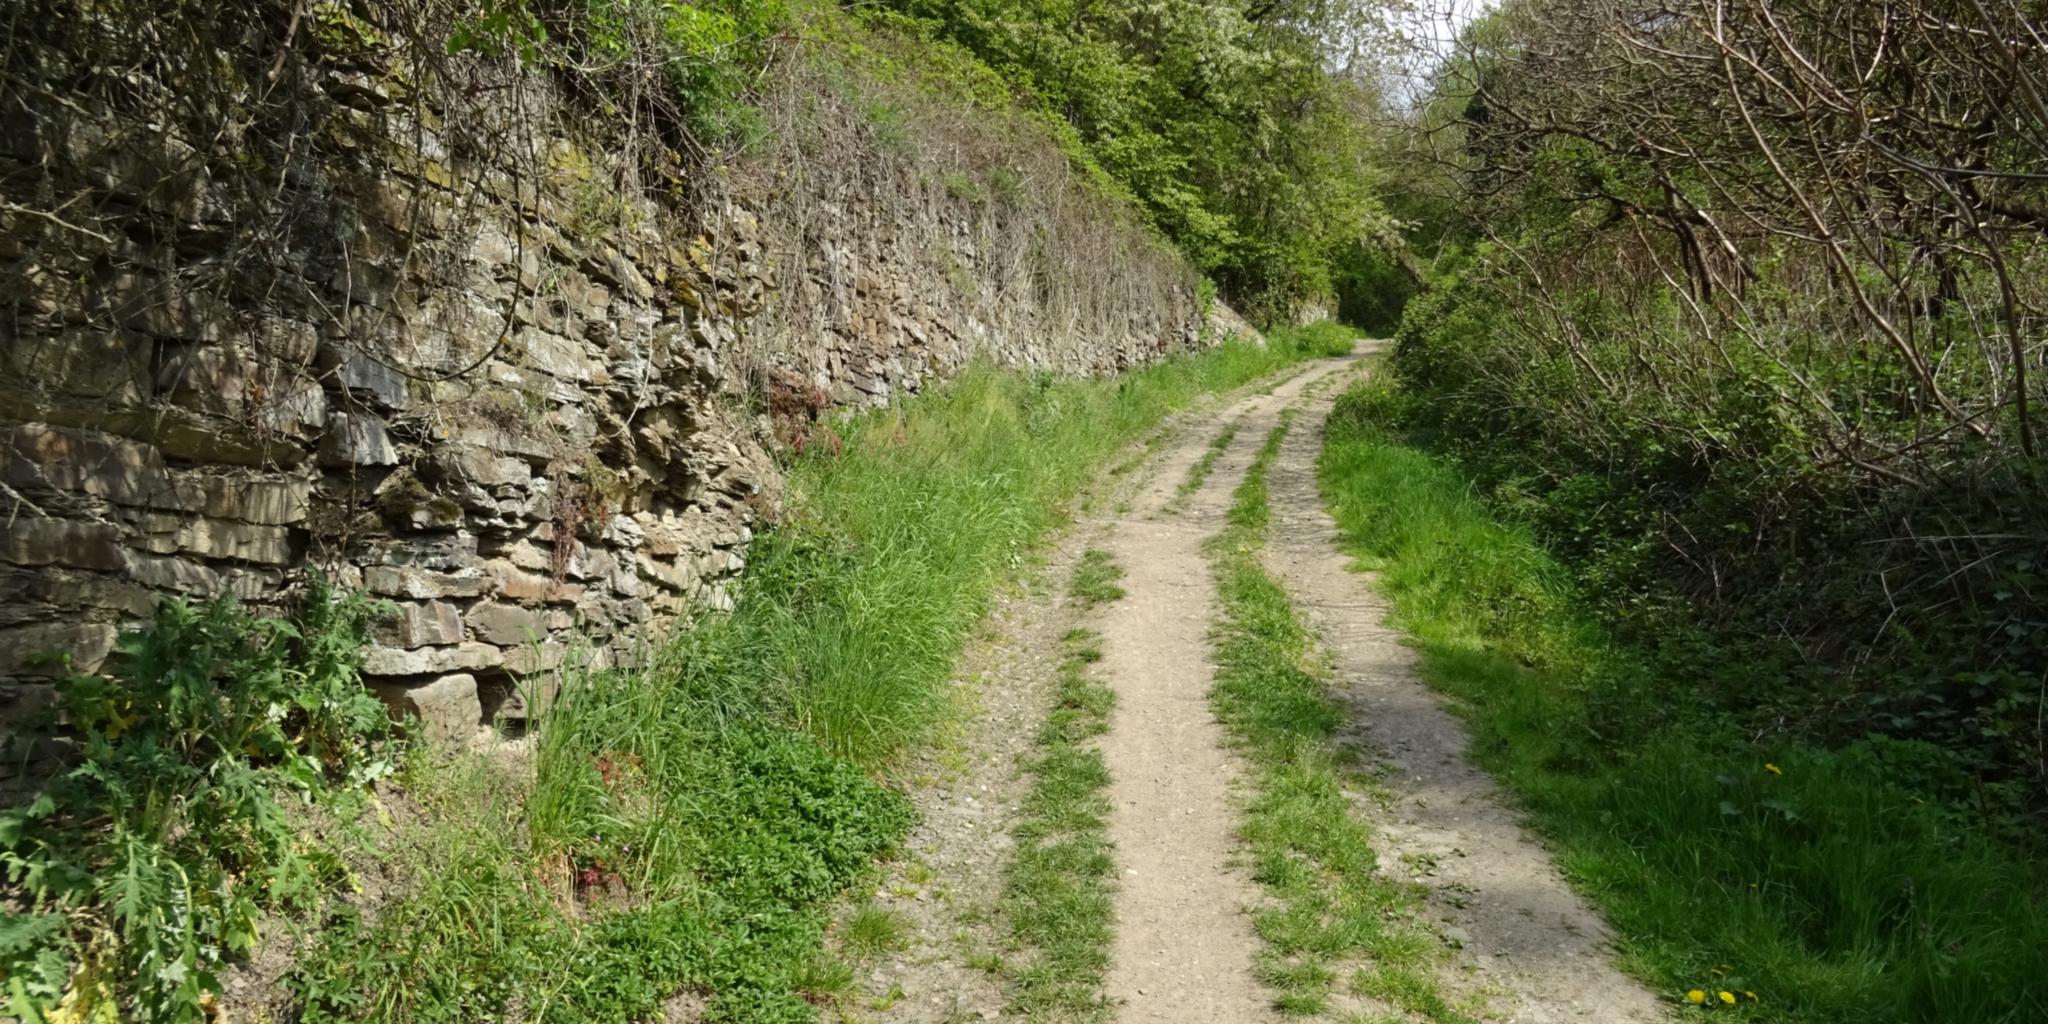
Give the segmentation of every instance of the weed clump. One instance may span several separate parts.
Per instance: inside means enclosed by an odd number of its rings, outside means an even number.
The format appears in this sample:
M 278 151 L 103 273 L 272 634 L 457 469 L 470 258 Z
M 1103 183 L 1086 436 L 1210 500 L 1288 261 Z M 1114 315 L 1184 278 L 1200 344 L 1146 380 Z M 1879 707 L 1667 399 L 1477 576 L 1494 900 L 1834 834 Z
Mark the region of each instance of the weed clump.
M 73 675 L 59 684 L 57 709 L 75 741 L 76 757 L 25 804 L 0 812 L 0 865 L 17 900 L 0 920 L 0 975 L 7 982 L 6 1013 L 30 1022 L 61 1011 L 78 1020 L 205 1020 L 224 961 L 253 948 L 261 916 L 275 909 L 311 907 L 346 874 L 336 853 L 303 833 L 289 804 L 342 805 L 392 768 L 387 707 L 363 688 L 355 671 L 374 604 L 315 582 L 294 618 L 259 618 L 227 596 L 197 606 L 171 599 L 160 604 L 153 627 L 123 635 L 107 675 Z

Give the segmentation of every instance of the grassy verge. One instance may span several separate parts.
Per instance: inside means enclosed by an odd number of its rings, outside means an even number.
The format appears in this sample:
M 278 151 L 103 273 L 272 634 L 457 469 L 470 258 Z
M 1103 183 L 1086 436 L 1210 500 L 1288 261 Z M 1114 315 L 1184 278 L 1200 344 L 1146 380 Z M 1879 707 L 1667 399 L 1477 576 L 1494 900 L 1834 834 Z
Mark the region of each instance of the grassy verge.
M 1602 907 L 1621 935 L 1627 966 L 1691 1012 L 1732 1019 L 1779 1022 L 1985 1022 L 2047 1019 L 2048 871 L 1974 830 L 1970 812 L 1914 792 L 1919 765 L 1940 763 L 1908 742 L 1870 740 L 1832 751 L 1782 738 L 1757 743 L 1712 714 L 1687 708 L 1684 681 L 1654 673 L 1585 615 L 1565 573 L 1525 530 L 1493 517 L 1455 469 L 1404 443 L 1385 426 L 1386 395 L 1368 384 L 1342 396 L 1331 421 L 1320 472 L 1326 499 L 1362 563 L 1373 569 L 1420 654 L 1426 679 L 1453 700 L 1473 729 L 1475 755 L 1520 797 L 1555 845 L 1566 874 Z
M 1089 676 L 1088 666 L 1101 658 L 1098 633 L 1077 628 L 1067 635 L 1053 709 L 1038 737 L 1039 754 L 1029 767 L 1032 780 L 1016 831 L 1018 845 L 1006 879 L 1003 906 L 1014 943 L 1025 955 L 1014 971 L 1012 1010 L 1030 1021 L 1108 1021 L 1111 1009 L 1102 991 L 1112 937 L 1114 865 L 1107 829 L 1109 775 L 1101 753 L 1088 742 L 1106 731 L 1115 693 Z M 1122 574 L 1105 552 L 1090 550 L 1075 573 L 1069 593 L 1085 609 L 1121 598 L 1123 591 L 1114 583 Z
M 1234 344 L 1111 379 L 1071 380 L 976 369 L 931 394 L 832 425 L 838 444 L 815 444 L 790 469 L 792 517 L 755 543 L 737 609 L 699 622 L 648 667 L 575 680 L 536 731 L 530 767 L 415 771 L 407 781 L 431 825 L 385 868 L 406 897 L 374 914 L 344 913 L 327 922 L 295 981 L 307 1021 L 624 1020 L 654 1017 L 677 991 L 707 1003 L 711 1020 L 801 1022 L 844 993 L 851 973 L 821 956 L 826 904 L 897 843 L 912 818 L 907 802 L 870 776 L 906 745 L 925 737 L 944 712 L 944 674 L 993 593 L 1107 459 L 1200 395 L 1239 385 L 1323 350 L 1282 331 L 1265 348 Z
M 1406 922 L 1419 907 L 1420 893 L 1380 873 L 1367 826 L 1353 814 L 1350 792 L 1367 783 L 1333 743 L 1343 722 L 1342 712 L 1325 688 L 1326 662 L 1280 586 L 1258 560 L 1269 520 L 1266 474 L 1291 424 L 1291 416 L 1274 429 L 1235 494 L 1226 529 L 1209 544 L 1224 612 L 1216 637 L 1218 669 L 1211 700 L 1234 742 L 1253 766 L 1244 832 L 1256 877 L 1273 901 L 1254 921 L 1264 945 L 1257 966 L 1263 980 L 1275 990 L 1280 1011 L 1306 1017 L 1337 1009 L 1340 981 L 1355 994 L 1430 1021 L 1466 1021 L 1440 994 L 1432 973 L 1444 950 L 1438 938 Z

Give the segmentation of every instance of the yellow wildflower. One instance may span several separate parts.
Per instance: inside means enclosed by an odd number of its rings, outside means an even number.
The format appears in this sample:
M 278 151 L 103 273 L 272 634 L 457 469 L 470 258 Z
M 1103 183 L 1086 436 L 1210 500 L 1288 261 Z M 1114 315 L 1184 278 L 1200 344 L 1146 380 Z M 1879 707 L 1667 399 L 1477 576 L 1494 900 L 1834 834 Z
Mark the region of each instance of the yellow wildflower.
M 1732 1005 L 1736 1003 L 1736 998 L 1733 993 L 1723 990 L 1718 993 L 1718 998 L 1725 1004 Z
M 1744 990 L 1743 995 L 1750 1000 L 1754 1002 L 1759 1000 L 1756 994 L 1752 991 Z
M 1695 989 L 1688 992 L 1686 997 L 1689 1002 L 1695 1004 L 1701 1004 L 1705 1002 L 1706 996 L 1702 990 Z
M 1772 763 L 1766 763 L 1764 767 L 1768 771 L 1776 775 L 1782 775 L 1783 773 L 1779 767 Z

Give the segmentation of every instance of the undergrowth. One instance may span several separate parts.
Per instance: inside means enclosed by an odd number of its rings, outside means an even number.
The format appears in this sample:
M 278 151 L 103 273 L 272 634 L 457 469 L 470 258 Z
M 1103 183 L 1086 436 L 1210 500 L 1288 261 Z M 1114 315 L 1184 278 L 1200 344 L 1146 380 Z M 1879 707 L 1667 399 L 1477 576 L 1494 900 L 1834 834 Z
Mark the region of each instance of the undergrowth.
M 1100 636 L 1089 629 L 1074 629 L 1066 635 L 1053 708 L 1038 738 L 1038 753 L 1027 769 L 1033 778 L 1016 827 L 1017 849 L 1007 871 L 1002 907 L 1014 943 L 1024 954 L 1013 975 L 1012 1010 L 1032 1021 L 1108 1021 L 1111 1008 L 1102 991 L 1113 930 L 1114 863 L 1107 828 L 1109 775 L 1101 752 L 1089 741 L 1107 731 L 1114 692 L 1089 676 L 1089 666 L 1101 658 Z M 1092 608 L 1124 596 L 1115 581 L 1123 574 L 1104 551 L 1089 550 L 1074 574 L 1069 593 L 1080 607 Z
M 1327 662 L 1282 589 L 1258 560 L 1270 518 L 1266 474 L 1292 424 L 1291 409 L 1269 436 L 1236 492 L 1225 529 L 1208 544 L 1224 611 L 1214 639 L 1218 668 L 1210 699 L 1233 742 L 1253 765 L 1244 832 L 1255 877 L 1272 900 L 1253 921 L 1264 944 L 1256 965 L 1261 980 L 1274 990 L 1276 1008 L 1293 1017 L 1329 1012 L 1341 970 L 1369 961 L 1349 979 L 1352 990 L 1434 1022 L 1467 1021 L 1440 994 L 1432 973 L 1444 950 L 1437 938 L 1403 921 L 1413 917 L 1421 895 L 1379 871 L 1368 826 L 1353 814 L 1350 791 L 1365 784 L 1353 762 L 1334 745 L 1344 714 L 1325 686 Z
M 383 740 L 390 724 L 386 708 L 358 680 L 359 650 L 375 605 L 359 597 L 337 595 L 317 579 L 292 619 L 258 617 L 226 597 L 197 606 L 170 599 L 159 605 L 153 628 L 125 633 L 105 675 L 72 675 L 55 690 L 64 731 L 76 741 L 57 774 L 22 804 L 0 813 L 0 868 L 4 868 L 6 902 L 0 910 L 0 979 L 5 985 L 5 1014 L 28 1022 L 133 1020 L 187 1022 L 208 1019 L 224 961 L 251 951 L 266 912 L 312 907 L 343 879 L 344 867 L 334 851 L 303 831 L 298 807 L 321 805 L 346 818 L 346 805 L 393 765 Z
M 838 443 L 809 444 L 791 466 L 788 521 L 755 540 L 735 611 L 699 620 L 642 669 L 573 679 L 539 721 L 530 780 L 485 765 L 410 779 L 436 820 L 416 864 L 395 864 L 416 891 L 378 913 L 337 915 L 296 978 L 307 1020 L 450 1021 L 511 1017 L 543 1021 L 619 1021 L 652 1017 L 679 990 L 706 997 L 712 1021 L 810 1021 L 816 1004 L 837 999 L 848 974 L 821 954 L 826 905 L 898 842 L 912 821 L 908 803 L 869 774 L 927 735 L 945 714 L 944 683 L 955 655 L 992 595 L 1107 460 L 1196 396 L 1244 383 L 1322 350 L 1283 331 L 1264 347 L 1233 343 L 1108 379 L 1065 379 L 975 367 L 934 392 L 828 425 Z
M 754 104 L 758 81 L 771 58 L 774 40 L 789 28 L 790 10 L 785 0 L 701 0 L 689 4 L 626 0 L 489 0 L 453 21 L 445 41 L 448 52 L 514 56 L 523 63 L 579 79 L 592 92 L 622 106 L 627 98 L 662 117 L 673 118 L 699 145 L 745 146 L 762 130 Z
M 1983 822 L 2038 848 L 2048 803 L 2048 536 L 2048 464 L 1973 431 L 1996 427 L 2010 407 L 1990 397 L 1991 378 L 1955 369 L 1956 402 L 1990 402 L 1969 431 L 1920 419 L 1935 412 L 1894 398 L 1917 387 L 1903 369 L 1852 356 L 1864 336 L 1826 318 L 1751 328 L 1769 349 L 1711 357 L 1709 335 L 1647 327 L 1631 318 L 1659 302 L 1618 297 L 1633 287 L 1662 289 L 1656 281 L 1592 290 L 1555 328 L 1564 338 L 1517 332 L 1518 305 L 1536 302 L 1505 274 L 1473 270 L 1410 306 L 1388 368 L 1402 385 L 1382 405 L 1406 439 L 1456 463 L 1495 513 L 1527 527 L 1586 598 L 1585 609 L 1611 636 L 1686 685 L 1672 689 L 1672 711 L 1709 712 L 1738 732 L 1841 748 L 1876 733 L 1909 742 L 1913 774 L 1940 785 L 1944 801 L 1974 803 Z M 1769 317 L 1804 316 L 1802 303 L 1780 301 Z M 1784 262 L 1769 267 L 1773 288 L 1791 287 Z
M 1972 805 L 1945 800 L 1942 753 L 1916 742 L 1872 736 L 1830 750 L 1782 732 L 1748 732 L 1728 713 L 1685 697 L 1689 684 L 1598 623 L 1564 567 L 1521 525 L 1496 518 L 1452 465 L 1408 444 L 1390 426 L 1398 398 L 1370 383 L 1339 398 L 1319 470 L 1326 499 L 1360 563 L 1375 572 L 1432 685 L 1450 697 L 1473 731 L 1475 756 L 1517 794 L 1552 841 L 1567 876 L 1600 905 L 1620 936 L 1627 966 L 1683 1007 L 1733 1020 L 1792 1022 L 2012 1022 L 2048 1019 L 2048 982 L 2041 951 L 2048 946 L 2048 874 L 2026 852 L 1992 839 Z

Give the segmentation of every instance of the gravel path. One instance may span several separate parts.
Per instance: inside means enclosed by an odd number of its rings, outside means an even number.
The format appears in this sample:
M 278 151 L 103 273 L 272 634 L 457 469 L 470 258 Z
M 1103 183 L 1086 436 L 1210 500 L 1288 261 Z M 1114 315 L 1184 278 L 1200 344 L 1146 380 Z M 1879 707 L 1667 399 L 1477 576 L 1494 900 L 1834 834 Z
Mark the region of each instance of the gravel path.
M 1000 596 L 986 622 L 965 648 L 953 676 L 951 697 L 957 708 L 952 731 L 896 773 L 920 815 L 901 856 L 885 866 L 870 903 L 899 920 L 907 943 L 892 954 L 856 965 L 858 996 L 827 1016 L 842 1023 L 939 1024 L 1008 1019 L 1006 980 L 998 964 L 1007 951 L 1008 930 L 998 910 L 1020 802 L 1031 784 L 1023 769 L 1050 708 L 1068 629 L 1087 624 L 1064 595 L 1075 564 L 1089 547 L 1101 547 L 1119 523 L 1155 512 L 1172 496 L 1191 464 L 1223 424 L 1253 404 L 1270 405 L 1271 397 L 1254 395 L 1208 403 L 1179 414 L 1163 428 L 1168 439 L 1125 474 L 1108 476 L 1079 502 L 1078 521 L 1055 537 L 1042 565 L 1029 572 L 1021 585 Z M 1180 566 L 1208 585 L 1206 566 L 1196 551 Z M 1200 618 L 1189 651 L 1204 659 L 1206 618 Z M 1233 826 L 1224 821 L 1210 839 L 1228 846 Z M 1205 674 L 1192 699 L 1202 702 L 1208 685 Z M 856 909 L 847 905 L 838 913 L 842 921 Z
M 1324 419 L 1355 358 L 1320 362 L 1261 393 L 1246 393 L 1179 417 L 1169 438 L 1135 473 L 1108 479 L 1025 584 L 1001 599 L 954 676 L 961 711 L 955 732 L 904 770 L 922 819 L 871 901 L 900 918 L 908 941 L 902 950 L 860 968 L 861 1000 L 840 1019 L 920 1024 L 1007 1019 L 1005 978 L 995 965 L 1008 937 L 998 907 L 1019 802 L 1030 785 L 1021 768 L 1049 707 L 1067 630 L 1081 624 L 1101 632 L 1103 656 L 1095 671 L 1119 696 L 1101 748 L 1111 774 L 1109 826 L 1118 864 L 1117 931 L 1107 986 L 1118 1024 L 1269 1024 L 1280 1019 L 1252 968 L 1259 945 L 1249 916 L 1262 894 L 1240 865 L 1239 764 L 1207 702 L 1214 671 L 1208 638 L 1217 610 L 1213 578 L 1201 545 L 1221 529 L 1231 495 L 1284 409 L 1299 413 L 1269 477 L 1273 518 L 1266 563 L 1332 651 L 1343 698 L 1354 713 L 1351 739 L 1379 764 L 1383 792 L 1355 806 L 1376 832 L 1381 864 L 1430 863 L 1428 909 L 1438 930 L 1460 947 L 1441 979 L 1452 991 L 1487 994 L 1488 1018 L 1518 1024 L 1641 1024 L 1664 1019 L 1654 995 L 1612 967 L 1606 925 L 1567 886 L 1544 849 L 1523 829 L 1491 779 L 1469 762 L 1463 724 L 1444 710 L 1416 674 L 1414 654 L 1386 624 L 1386 604 L 1348 564 L 1316 487 L 1314 470 Z M 1088 547 L 1104 548 L 1124 571 L 1125 598 L 1083 615 L 1063 595 L 1073 564 Z M 1216 435 L 1233 421 L 1241 427 L 1199 490 L 1177 497 L 1179 484 Z

